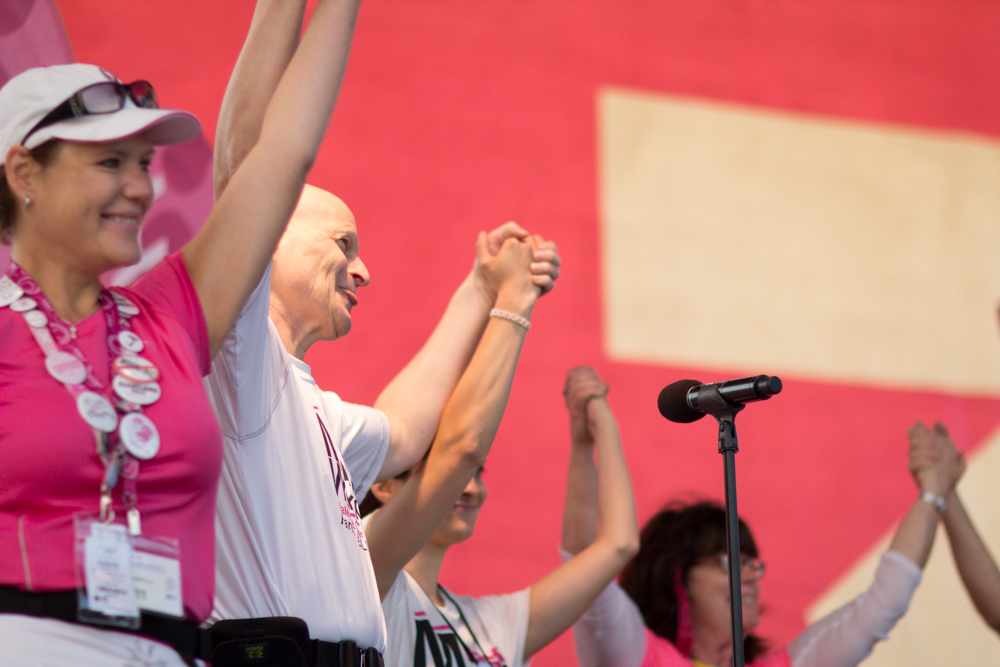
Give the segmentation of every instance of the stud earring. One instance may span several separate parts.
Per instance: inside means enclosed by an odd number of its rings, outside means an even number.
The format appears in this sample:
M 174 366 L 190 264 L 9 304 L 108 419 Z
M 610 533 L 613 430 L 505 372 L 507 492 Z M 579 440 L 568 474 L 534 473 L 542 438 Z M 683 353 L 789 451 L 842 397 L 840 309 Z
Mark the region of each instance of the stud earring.
M 24 204 L 25 209 L 29 208 L 32 202 L 31 201 L 30 196 L 25 195 Z

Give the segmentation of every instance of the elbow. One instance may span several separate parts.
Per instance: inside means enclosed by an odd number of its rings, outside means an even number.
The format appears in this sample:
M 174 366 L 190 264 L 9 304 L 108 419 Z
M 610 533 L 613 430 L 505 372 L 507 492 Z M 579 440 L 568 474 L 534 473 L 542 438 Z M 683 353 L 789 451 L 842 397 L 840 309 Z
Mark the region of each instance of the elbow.
M 629 534 L 620 536 L 609 543 L 615 560 L 618 565 L 619 569 L 631 560 L 638 553 L 640 545 L 639 540 L 639 536 L 635 531 Z
M 619 551 L 623 560 L 623 564 L 626 563 L 635 557 L 639 551 L 640 547 L 639 533 L 635 532 L 626 539 L 619 548 Z
M 485 465 L 486 460 L 489 449 L 488 444 L 484 444 L 482 439 L 476 437 L 467 436 L 458 439 L 452 447 L 455 457 L 460 461 L 462 465 L 473 469 L 477 469 Z

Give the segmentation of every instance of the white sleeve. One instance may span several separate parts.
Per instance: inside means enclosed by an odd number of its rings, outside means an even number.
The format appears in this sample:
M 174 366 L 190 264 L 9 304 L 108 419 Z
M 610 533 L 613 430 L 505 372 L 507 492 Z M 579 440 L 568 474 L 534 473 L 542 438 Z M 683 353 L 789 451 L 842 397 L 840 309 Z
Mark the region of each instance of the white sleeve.
M 889 632 L 905 613 L 922 575 L 918 566 L 897 552 L 887 551 L 882 558 L 871 587 L 852 601 L 827 615 L 803 631 L 787 648 L 792 667 L 854 667 L 869 655 L 878 641 L 887 639 Z
M 522 662 L 526 642 L 530 607 L 530 587 L 512 594 L 484 596 L 473 600 L 464 596 L 461 598 L 465 603 L 474 605 L 484 626 L 491 629 L 491 639 L 506 656 L 510 665 L 526 667 L 531 661 Z
M 573 632 L 577 658 L 581 667 L 638 667 L 644 658 L 646 650 L 646 629 L 640 611 L 634 602 L 616 581 L 612 581 L 574 625 Z M 564 562 L 573 556 L 560 548 L 561 555 Z
M 389 422 L 387 416 L 379 409 L 345 402 L 334 392 L 323 392 L 323 396 L 328 413 L 333 412 L 340 414 L 341 436 L 339 447 L 350 476 L 358 503 L 363 499 L 374 482 L 381 468 L 389 447 Z
M 287 354 L 273 325 L 268 318 L 271 268 L 269 264 L 259 284 L 255 289 L 212 363 L 211 372 L 205 379 L 205 386 L 219 420 L 223 435 L 232 440 L 239 441 L 259 435 L 267 426 L 282 383 L 288 370 Z

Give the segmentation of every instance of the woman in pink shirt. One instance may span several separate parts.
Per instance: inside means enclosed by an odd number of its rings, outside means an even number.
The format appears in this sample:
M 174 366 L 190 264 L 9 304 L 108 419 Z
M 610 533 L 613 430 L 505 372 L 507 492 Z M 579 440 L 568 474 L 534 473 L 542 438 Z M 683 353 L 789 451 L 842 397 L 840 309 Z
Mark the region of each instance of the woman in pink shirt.
M 193 664 L 198 651 L 197 625 L 210 614 L 214 583 L 214 504 L 222 453 L 219 429 L 200 380 L 260 278 L 294 208 L 329 121 L 344 70 L 359 0 L 321 0 L 269 107 L 258 139 L 196 237 L 130 288 L 106 289 L 99 280 L 105 271 L 140 261 L 140 226 L 155 196 L 148 169 L 156 145 L 181 143 L 199 136 L 198 120 L 184 112 L 159 109 L 149 82 L 123 83 L 101 67 L 78 64 L 26 70 L 0 89 L 0 238 L 11 246 L 11 265 L 0 281 L 0 428 L 0 641 L 5 665 L 72 664 L 78 665 Z
M 639 552 L 621 573 L 620 582 L 609 586 L 573 628 L 580 667 L 727 667 L 733 661 L 724 508 L 715 502 L 692 503 L 672 503 L 651 518 L 641 532 Z M 765 570 L 752 534 L 745 523 L 740 520 L 741 574 L 745 664 L 755 667 L 854 667 L 869 655 L 875 644 L 884 638 L 906 611 L 929 555 L 941 511 L 964 466 L 954 451 L 912 471 L 921 492 L 903 520 L 879 566 L 872 586 L 856 599 L 808 627 L 788 645 L 773 649 L 754 632 L 759 622 L 760 580 Z M 587 512 L 567 507 L 563 536 L 564 548 L 574 554 L 591 542 L 594 528 Z M 584 493 L 567 493 L 582 507 L 595 502 Z

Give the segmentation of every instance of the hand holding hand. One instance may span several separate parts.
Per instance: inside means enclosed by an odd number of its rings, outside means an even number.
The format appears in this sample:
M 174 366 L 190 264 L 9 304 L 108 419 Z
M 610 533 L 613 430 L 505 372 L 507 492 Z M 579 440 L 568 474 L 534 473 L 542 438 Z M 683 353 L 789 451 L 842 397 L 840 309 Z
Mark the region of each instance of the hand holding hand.
M 574 444 L 593 444 L 593 435 L 590 430 L 588 414 L 588 407 L 592 399 L 603 399 L 607 394 L 609 386 L 601 380 L 596 371 L 592 368 L 581 365 L 568 371 L 563 390 L 564 399 L 570 414 L 570 421 L 571 437 Z
M 477 263 L 479 272 L 484 278 L 487 286 L 493 286 L 493 301 L 496 302 L 500 294 L 504 293 L 506 299 L 513 301 L 518 309 L 530 307 L 540 294 L 540 288 L 533 283 L 529 268 L 532 260 L 533 246 L 528 236 L 526 240 L 520 240 L 514 235 L 509 235 L 495 252 L 491 252 L 490 245 L 494 242 L 487 233 L 481 232 L 477 241 Z
M 532 282 L 539 288 L 539 295 L 550 292 L 558 275 L 561 262 L 556 245 L 550 241 L 546 241 L 539 236 L 532 236 L 515 222 L 508 222 L 488 233 L 480 233 L 480 241 L 485 237 L 485 244 L 477 243 L 476 273 L 481 287 L 491 303 L 495 303 L 500 287 L 489 267 L 490 262 L 500 251 L 507 239 L 513 238 L 523 241 L 531 240 L 534 245 L 534 250 L 529 270 Z
M 947 496 L 953 489 L 964 472 L 966 464 L 964 454 L 957 451 L 944 425 L 939 422 L 931 429 L 918 421 L 908 432 L 910 441 L 909 454 L 909 468 L 919 488 L 923 491 L 929 491 L 943 497 Z

